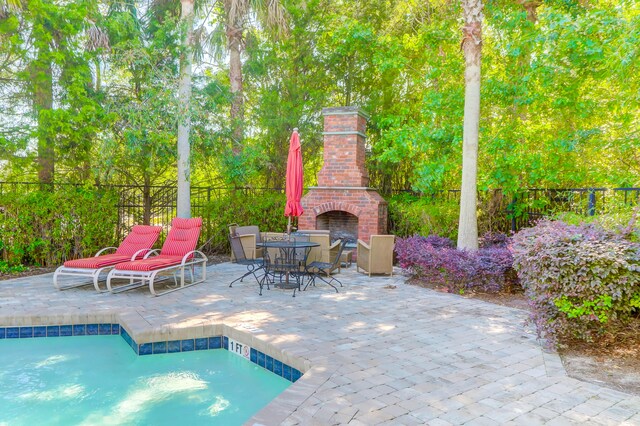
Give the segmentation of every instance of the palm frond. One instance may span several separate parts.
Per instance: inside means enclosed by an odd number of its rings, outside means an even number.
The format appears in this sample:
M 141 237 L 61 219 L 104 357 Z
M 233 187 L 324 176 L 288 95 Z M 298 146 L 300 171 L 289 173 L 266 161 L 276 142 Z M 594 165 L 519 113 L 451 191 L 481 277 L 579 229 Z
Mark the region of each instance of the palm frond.
M 277 38 L 289 35 L 288 20 L 286 12 L 281 0 L 251 0 L 251 8 L 255 11 L 262 26 L 270 33 Z
M 109 41 L 108 34 L 102 29 L 94 24 L 96 23 L 91 22 L 87 32 L 86 50 L 91 51 L 95 51 L 100 49 L 110 50 Z
M 234 27 L 237 27 L 244 21 L 248 14 L 251 6 L 251 0 L 224 0 L 224 4 L 227 15 L 227 24 Z
M 0 18 L 3 19 L 10 15 L 11 13 L 15 13 L 22 9 L 23 5 L 21 0 L 0 0 Z

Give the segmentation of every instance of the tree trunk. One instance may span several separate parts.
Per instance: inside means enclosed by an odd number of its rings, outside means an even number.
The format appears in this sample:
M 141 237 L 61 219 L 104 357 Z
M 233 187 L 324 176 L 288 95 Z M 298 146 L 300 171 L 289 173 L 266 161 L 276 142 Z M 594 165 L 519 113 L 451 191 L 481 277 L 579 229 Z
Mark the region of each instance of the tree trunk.
M 482 11 L 483 7 L 481 0 L 462 0 L 465 21 L 462 45 L 465 61 L 465 96 L 463 134 L 463 155 L 459 226 L 457 245 L 459 249 L 477 250 L 478 246 L 477 211 L 477 167 L 479 128 L 480 106 L 481 36 Z
M 96 73 L 95 76 L 96 77 L 95 88 L 96 92 L 99 92 L 101 89 L 101 74 L 100 61 L 97 57 L 95 60 Z
M 33 67 L 33 76 L 32 76 L 34 96 L 34 108 L 37 120 L 37 133 L 38 141 L 37 145 L 38 169 L 38 179 L 40 183 L 50 184 L 54 182 L 55 158 L 55 154 L 53 134 L 51 127 L 51 119 L 50 115 L 53 107 L 53 80 L 51 63 L 48 56 L 48 48 L 42 47 L 40 51 Z
M 144 225 L 151 225 L 151 210 L 152 206 L 151 187 L 151 180 L 149 174 L 145 172 L 144 178 L 143 195 L 143 216 L 142 220 Z
M 178 126 L 177 159 L 177 175 L 178 180 L 177 191 L 177 216 L 183 218 L 191 218 L 190 187 L 190 143 L 189 139 L 190 127 L 190 106 L 192 71 L 192 59 L 194 4 L 194 0 L 181 0 L 182 11 L 181 15 L 181 19 L 186 27 L 186 32 L 184 40 L 184 51 L 180 59 L 180 68 L 179 99 L 180 109 Z
M 526 12 L 528 20 L 533 23 L 537 23 L 537 9 L 541 4 L 541 0 L 515 0 L 522 5 Z
M 242 39 L 242 30 L 228 23 L 227 28 L 227 34 L 229 47 L 230 65 L 229 71 L 230 83 L 230 88 L 232 96 L 232 101 L 230 114 L 232 129 L 233 144 L 232 148 L 234 155 L 239 155 L 242 151 L 244 115 L 243 82 L 241 57 Z

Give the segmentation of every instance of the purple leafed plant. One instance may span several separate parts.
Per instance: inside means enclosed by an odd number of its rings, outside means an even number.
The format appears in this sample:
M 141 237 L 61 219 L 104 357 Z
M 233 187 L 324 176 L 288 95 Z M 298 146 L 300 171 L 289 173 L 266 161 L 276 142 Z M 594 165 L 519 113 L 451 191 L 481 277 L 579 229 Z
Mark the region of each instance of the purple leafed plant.
M 538 333 L 552 345 L 573 338 L 590 341 L 605 333 L 614 334 L 616 327 L 627 324 L 640 316 L 640 245 L 628 239 L 631 233 L 609 231 L 596 224 L 570 225 L 561 221 L 542 220 L 534 227 L 523 230 L 514 236 L 512 247 L 514 263 L 523 287 L 531 300 L 531 320 L 537 325 Z
M 470 290 L 488 292 L 499 292 L 504 290 L 506 285 L 511 283 L 505 278 L 512 265 L 512 257 L 507 247 L 508 238 L 503 239 L 504 245 L 492 245 L 475 251 L 457 250 L 451 240 L 434 235 L 426 237 L 417 235 L 410 237 L 396 240 L 396 250 L 400 266 L 408 271 L 416 278 L 446 287 L 451 292 L 461 293 Z

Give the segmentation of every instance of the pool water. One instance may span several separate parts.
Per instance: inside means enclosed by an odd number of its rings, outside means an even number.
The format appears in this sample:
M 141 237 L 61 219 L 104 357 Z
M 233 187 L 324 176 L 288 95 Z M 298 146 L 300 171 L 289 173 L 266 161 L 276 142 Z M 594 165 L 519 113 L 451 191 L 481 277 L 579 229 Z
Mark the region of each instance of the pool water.
M 243 423 L 289 386 L 290 382 L 224 349 L 137 356 L 120 336 L 89 336 L 27 339 L 0 339 L 0 425 L 190 425 L 203 424 L 234 425 Z

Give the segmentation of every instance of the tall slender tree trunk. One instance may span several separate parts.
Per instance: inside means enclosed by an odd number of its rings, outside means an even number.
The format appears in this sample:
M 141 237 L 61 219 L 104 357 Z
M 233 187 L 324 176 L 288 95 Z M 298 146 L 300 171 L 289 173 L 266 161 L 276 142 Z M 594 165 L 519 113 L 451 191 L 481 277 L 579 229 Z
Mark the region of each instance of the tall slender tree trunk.
M 528 20 L 533 23 L 537 23 L 537 8 L 542 4 L 541 0 L 516 0 L 516 2 L 522 5 L 526 12 Z
M 481 48 L 482 44 L 481 24 L 483 17 L 483 5 L 481 0 L 462 0 L 464 19 L 462 47 L 465 60 L 465 96 L 463 134 L 463 155 L 460 212 L 457 245 L 459 249 L 477 250 L 478 246 L 477 211 L 477 169 L 480 105 Z
M 191 218 L 190 186 L 190 143 L 189 139 L 190 127 L 190 105 L 192 73 L 194 0 L 181 0 L 181 19 L 186 27 L 184 42 L 184 51 L 181 56 L 180 63 L 179 99 L 180 109 L 178 126 L 177 159 L 177 170 L 178 179 L 177 192 L 177 216 L 183 218 Z
M 37 120 L 37 139 L 38 179 L 40 183 L 53 183 L 54 179 L 55 161 L 55 149 L 54 145 L 53 132 L 51 128 L 51 111 L 53 107 L 53 85 L 52 68 L 49 56 L 48 48 L 41 47 L 34 65 L 32 79 L 33 83 L 34 103 L 34 108 Z
M 97 57 L 95 60 L 95 70 L 96 68 L 95 77 L 96 78 L 95 85 L 95 89 L 98 93 L 101 89 L 101 66 L 100 61 Z
M 143 198 L 143 225 L 151 225 L 151 210 L 152 206 L 151 187 L 151 181 L 149 173 L 145 172 L 144 175 Z
M 227 27 L 227 33 L 229 45 L 230 65 L 229 71 L 232 100 L 230 115 L 232 128 L 233 146 L 233 152 L 236 156 L 241 152 L 243 143 L 244 131 L 244 110 L 243 87 L 243 81 L 241 57 L 241 52 L 242 34 L 241 29 L 229 24 Z

